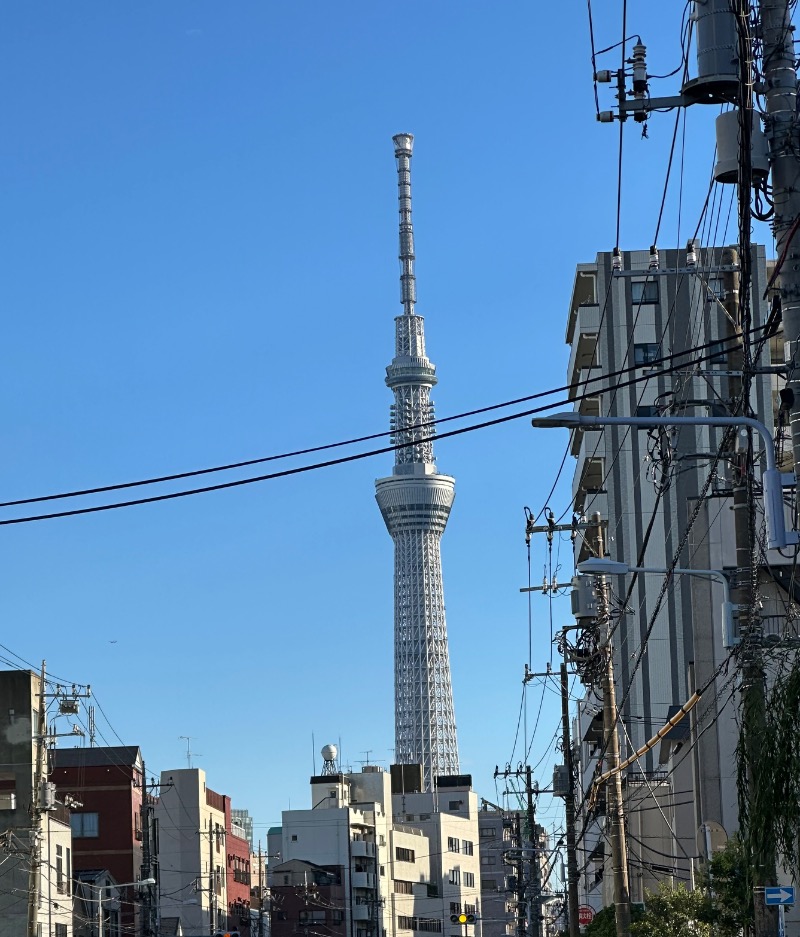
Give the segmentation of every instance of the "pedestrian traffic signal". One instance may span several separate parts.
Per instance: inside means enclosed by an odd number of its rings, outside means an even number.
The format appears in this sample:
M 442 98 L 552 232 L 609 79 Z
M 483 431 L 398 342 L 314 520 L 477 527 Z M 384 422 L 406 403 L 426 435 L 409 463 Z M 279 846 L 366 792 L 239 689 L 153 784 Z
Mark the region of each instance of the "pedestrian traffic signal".
M 458 924 L 474 924 L 476 920 L 475 914 L 459 913 L 461 914 L 452 914 L 450 917 L 451 923 Z

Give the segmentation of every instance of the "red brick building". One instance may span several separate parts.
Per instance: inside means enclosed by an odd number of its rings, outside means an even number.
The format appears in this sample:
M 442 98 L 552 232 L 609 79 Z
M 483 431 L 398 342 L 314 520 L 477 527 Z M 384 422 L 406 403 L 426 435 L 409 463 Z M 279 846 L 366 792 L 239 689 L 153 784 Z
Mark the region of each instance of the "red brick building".
M 228 909 L 228 929 L 237 930 L 243 935 L 250 934 L 251 874 L 251 857 L 249 841 L 234 831 L 231 814 L 231 798 L 223 794 L 226 837 L 226 878 Z
M 56 749 L 52 753 L 52 768 L 50 778 L 56 785 L 59 801 L 69 794 L 82 805 L 71 810 L 72 843 L 72 864 L 74 871 L 107 870 L 120 884 L 140 880 L 142 860 L 141 810 L 143 789 L 143 765 L 140 750 L 135 745 L 117 747 Z M 130 933 L 138 923 L 134 911 L 134 888 L 121 889 L 123 894 L 121 921 L 123 932 Z

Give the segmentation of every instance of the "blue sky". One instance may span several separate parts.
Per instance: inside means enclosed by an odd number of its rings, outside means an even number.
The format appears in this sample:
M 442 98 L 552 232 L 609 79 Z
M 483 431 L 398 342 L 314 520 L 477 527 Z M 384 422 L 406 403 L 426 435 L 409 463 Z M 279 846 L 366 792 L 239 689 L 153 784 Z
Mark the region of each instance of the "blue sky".
M 382 381 L 393 352 L 393 317 L 399 313 L 396 182 L 391 136 L 403 130 L 416 134 L 413 175 L 419 309 L 440 381 L 433 398 L 442 417 L 564 384 L 567 357 L 564 329 L 575 264 L 615 245 L 618 127 L 596 124 L 586 6 L 410 0 L 407 4 L 180 0 L 131 4 L 8 0 L 0 14 L 0 173 L 0 433 L 0 492 L 8 500 L 206 467 L 386 430 L 391 396 Z M 64 678 L 91 684 L 112 727 L 97 713 L 103 739 L 141 745 L 151 773 L 185 765 L 185 735 L 212 785 L 252 812 L 261 835 L 286 806 L 306 806 L 313 744 L 341 740 L 346 763 L 392 761 L 392 546 L 374 501 L 374 479 L 390 472 L 391 455 L 321 471 L 165 503 L 0 529 L 0 611 L 6 648 Z M 522 420 L 436 444 L 439 470 L 456 476 L 457 498 L 442 547 L 461 768 L 472 773 L 479 792 L 496 801 L 492 770 L 512 756 L 528 642 L 523 505 L 539 512 L 562 459 L 566 434 L 536 432 Z M 621 247 L 647 248 L 655 229 L 674 117 L 667 113 L 651 119 L 647 141 L 631 121 L 625 131 Z M 713 156 L 713 108 L 687 113 L 680 232 L 678 170 L 668 194 L 661 244 L 672 246 L 694 232 Z M 678 66 L 681 4 L 628 3 L 628 34 L 642 33 L 653 73 Z M 544 783 L 553 763 L 547 751 L 560 712 L 557 694 L 547 690 L 530 757 Z M 620 40 L 622 3 L 597 3 L 594 10 L 597 49 Z M 533 668 L 550 660 L 548 603 L 533 599 Z M 533 579 L 540 582 L 547 555 L 544 540 L 532 546 Z M 531 735 L 543 690 L 530 687 L 527 724 Z M 552 501 L 558 515 L 568 506 L 569 486 L 562 483 Z M 562 580 L 572 574 L 568 544 L 561 545 Z M 655 84 L 653 94 L 676 93 L 675 77 Z M 554 625 L 567 623 L 568 602 L 555 604 Z M 554 820 L 557 811 L 542 797 L 542 816 Z M 601 108 L 613 106 L 612 90 L 603 86 Z M 598 64 L 617 68 L 618 50 Z

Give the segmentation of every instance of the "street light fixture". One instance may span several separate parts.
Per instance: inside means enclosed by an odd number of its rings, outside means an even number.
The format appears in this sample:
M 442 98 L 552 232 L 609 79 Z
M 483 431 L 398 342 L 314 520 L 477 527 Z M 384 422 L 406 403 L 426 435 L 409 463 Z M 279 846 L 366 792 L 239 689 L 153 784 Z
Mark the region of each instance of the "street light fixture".
M 796 531 L 785 531 L 782 477 L 776 463 L 773 438 L 765 424 L 753 418 L 742 416 L 718 416 L 704 417 L 700 416 L 630 417 L 593 416 L 572 412 L 560 412 L 532 418 L 533 428 L 574 428 L 610 425 L 643 426 L 668 426 L 699 425 L 723 427 L 748 427 L 759 433 L 763 441 L 767 467 L 761 475 L 767 536 L 767 548 L 779 549 L 800 543 L 800 534 Z
M 729 648 L 734 646 L 733 614 L 735 606 L 731 601 L 730 584 L 727 575 L 721 570 L 702 569 L 637 567 L 603 557 L 592 557 L 577 564 L 576 568 L 579 573 L 589 575 L 624 575 L 630 573 L 676 574 L 710 578 L 722 583 L 724 595 L 722 610 L 723 647 Z
M 98 909 L 98 937 L 105 937 L 105 932 L 103 910 L 103 903 L 104 897 L 103 893 L 106 888 L 122 888 L 134 886 L 148 886 L 156 884 L 156 878 L 148 878 L 140 880 L 126 883 L 112 883 L 101 885 L 93 885 L 86 883 L 90 888 L 97 890 L 98 895 L 97 899 Z

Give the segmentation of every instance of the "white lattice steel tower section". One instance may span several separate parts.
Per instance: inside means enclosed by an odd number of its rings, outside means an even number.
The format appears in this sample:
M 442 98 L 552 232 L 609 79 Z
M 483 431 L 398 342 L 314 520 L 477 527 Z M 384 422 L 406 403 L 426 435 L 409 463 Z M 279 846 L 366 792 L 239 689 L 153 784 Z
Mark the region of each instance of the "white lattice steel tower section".
M 404 313 L 396 318 L 396 355 L 387 369 L 386 384 L 395 393 L 391 413 L 392 444 L 398 445 L 392 476 L 376 481 L 376 498 L 395 547 L 394 584 L 395 636 L 395 690 L 396 762 L 402 764 L 422 764 L 426 790 L 437 775 L 458 774 L 459 768 L 445 616 L 440 544 L 454 498 L 454 477 L 438 474 L 433 455 L 433 408 L 429 392 L 436 383 L 435 368 L 426 356 L 423 319 L 415 313 L 416 298 L 410 174 L 413 135 L 401 133 L 393 138 L 397 163 L 400 224 L 401 298 Z

